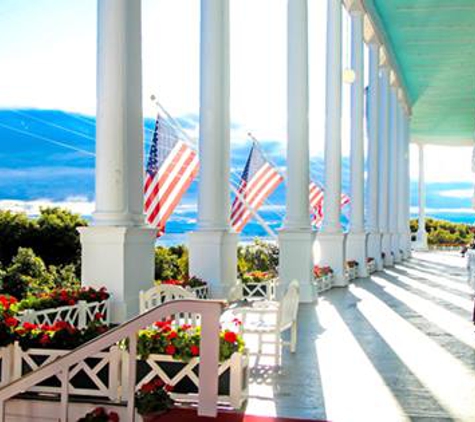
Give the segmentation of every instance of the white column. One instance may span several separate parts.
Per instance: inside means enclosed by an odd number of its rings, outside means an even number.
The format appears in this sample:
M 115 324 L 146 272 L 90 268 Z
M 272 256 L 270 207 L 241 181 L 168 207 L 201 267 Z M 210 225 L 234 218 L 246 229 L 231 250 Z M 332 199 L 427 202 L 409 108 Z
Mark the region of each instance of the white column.
M 288 0 L 288 47 L 287 51 L 288 69 L 287 91 L 288 121 L 287 160 L 286 217 L 283 230 L 279 233 L 280 256 L 279 273 L 280 280 L 279 295 L 283 295 L 288 285 L 294 278 L 300 282 L 300 302 L 313 302 L 317 296 L 312 280 L 312 269 L 313 265 L 312 250 L 314 235 L 311 228 L 309 210 L 309 152 L 308 111 L 309 107 L 308 86 L 308 19 L 307 0 Z
M 384 265 L 389 266 L 393 265 L 393 259 L 391 253 L 391 239 L 389 231 L 389 99 L 390 95 L 389 72 L 387 65 L 382 65 L 380 72 L 380 121 L 378 138 L 379 140 L 379 172 L 380 176 L 379 183 L 379 225 L 382 236 L 382 254 L 384 254 Z
M 84 284 L 106 286 L 112 294 L 112 320 L 119 322 L 138 313 L 138 291 L 152 287 L 154 268 L 153 248 L 155 240 L 155 230 L 144 227 L 143 204 L 143 136 L 141 60 L 141 13 L 140 0 L 99 0 L 98 5 L 97 79 L 96 174 L 96 206 L 91 227 L 80 229 L 82 249 L 82 279 Z
M 424 154 L 424 144 L 418 144 L 419 152 L 419 177 L 418 184 L 419 213 L 417 239 L 417 246 L 418 250 L 428 250 L 427 235 L 425 225 L 425 205 L 426 201 L 425 182 Z
M 405 162 L 405 179 L 406 201 L 405 205 L 406 237 L 406 254 L 408 258 L 411 256 L 412 248 L 412 235 L 410 230 L 411 206 L 411 191 L 410 168 L 410 138 L 411 140 L 410 131 L 410 118 L 411 120 L 410 110 L 407 110 L 405 122 L 405 145 L 406 149 Z
M 405 185 L 406 185 L 405 157 L 407 152 L 405 143 L 406 139 L 406 130 L 405 115 L 402 103 L 402 98 L 400 99 L 398 110 L 398 154 L 397 158 L 398 162 L 397 179 L 398 186 L 397 189 L 398 203 L 397 201 L 398 209 L 398 248 L 401 252 L 401 259 L 407 259 L 406 252 L 406 206 L 407 202 Z
M 325 185 L 324 218 L 321 232 L 317 235 L 317 240 L 314 250 L 316 261 L 321 265 L 328 265 L 333 268 L 335 275 L 335 283 L 339 286 L 344 286 L 348 284 L 344 272 L 345 257 L 344 240 L 340 219 L 341 213 L 340 201 L 341 195 L 341 109 L 342 91 L 342 64 L 341 60 L 342 44 L 342 6 L 340 0 L 327 0 L 328 9 L 327 18 L 326 63 L 326 103 L 325 126 Z
M 366 236 L 364 224 L 364 113 L 364 58 L 363 25 L 364 12 L 359 3 L 354 2 L 350 11 L 351 21 L 351 55 L 352 69 L 355 75 L 355 79 L 351 87 L 351 146 L 350 159 L 351 209 L 350 226 L 346 244 L 346 260 L 357 260 L 359 276 L 364 277 L 368 276 L 366 258 Z
M 390 87 L 390 113 L 389 126 L 390 130 L 389 145 L 389 164 L 388 168 L 389 174 L 389 230 L 391 237 L 391 250 L 395 262 L 401 262 L 401 257 L 399 252 L 398 223 L 398 184 L 397 180 L 398 172 L 398 147 L 399 139 L 398 126 L 399 126 L 398 97 L 399 87 L 395 84 Z
M 199 142 L 200 166 L 198 204 L 198 227 L 196 232 L 189 234 L 190 260 L 190 274 L 199 276 L 210 283 L 212 297 L 226 298 L 230 289 L 236 283 L 236 260 L 237 235 L 230 232 L 229 215 L 230 130 L 229 33 L 229 0 L 201 0 L 200 80 L 200 127 Z
M 368 233 L 367 252 L 368 256 L 374 258 L 378 270 L 382 270 L 381 247 L 381 235 L 379 227 L 379 179 L 380 175 L 378 166 L 379 162 L 378 134 L 379 126 L 379 73 L 380 51 L 380 43 L 375 37 L 368 43 L 369 51 L 369 72 L 368 111 L 369 127 L 368 140 L 368 176 L 367 203 L 366 207 L 368 215 L 367 218 L 367 229 Z

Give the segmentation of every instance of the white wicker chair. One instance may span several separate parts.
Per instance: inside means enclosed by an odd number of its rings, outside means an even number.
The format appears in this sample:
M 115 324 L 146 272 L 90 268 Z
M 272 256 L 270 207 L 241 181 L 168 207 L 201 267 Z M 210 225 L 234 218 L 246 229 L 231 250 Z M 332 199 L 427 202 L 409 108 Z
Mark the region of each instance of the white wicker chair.
M 284 296 L 280 302 L 272 301 L 267 301 L 255 302 L 252 307 L 233 310 L 235 315 L 242 321 L 241 329 L 243 335 L 249 334 L 257 336 L 258 345 L 257 356 L 275 356 L 276 364 L 280 366 L 281 358 L 281 346 L 290 346 L 291 353 L 295 353 L 297 341 L 297 319 L 299 300 L 299 285 L 298 281 L 294 280 L 290 284 Z M 283 341 L 281 337 L 282 333 L 290 329 L 290 342 Z M 271 344 L 275 347 L 273 353 L 264 352 L 263 347 L 266 344 Z
M 190 292 L 179 286 L 166 284 L 161 284 L 152 287 L 146 291 L 140 291 L 139 296 L 139 308 L 141 314 L 157 306 L 169 301 L 183 299 L 197 299 L 194 293 Z M 185 313 L 183 314 L 177 315 L 172 319 L 181 324 L 191 324 L 196 325 L 199 320 L 199 316 Z

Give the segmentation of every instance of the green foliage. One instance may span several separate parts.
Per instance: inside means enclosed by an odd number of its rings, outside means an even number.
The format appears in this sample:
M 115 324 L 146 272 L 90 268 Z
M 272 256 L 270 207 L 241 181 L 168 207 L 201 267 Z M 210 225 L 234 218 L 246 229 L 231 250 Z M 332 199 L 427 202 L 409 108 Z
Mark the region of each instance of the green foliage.
M 37 257 L 34 253 L 32 249 L 19 247 L 17 255 L 12 260 L 12 262 L 5 272 L 2 278 L 2 293 L 13 296 L 18 299 L 24 298 L 28 291 L 37 289 L 41 286 L 49 287 L 50 283 L 50 278 L 44 263 L 41 258 Z
M 70 264 L 79 265 L 81 254 L 81 249 L 79 235 L 77 228 L 87 225 L 87 221 L 82 218 L 78 214 L 74 214 L 67 210 L 56 207 L 54 208 L 43 208 L 40 215 L 35 222 L 37 227 L 36 236 L 37 241 L 34 243 L 33 248 L 38 255 L 49 265 L 61 265 Z
M 9 266 L 19 247 L 30 248 L 48 265 L 67 265 L 72 264 L 79 270 L 80 254 L 80 242 L 77 227 L 86 226 L 87 222 L 78 215 L 59 208 L 42 208 L 38 219 L 29 219 L 26 214 L 7 211 L 0 211 L 0 237 L 2 241 L 0 245 L 0 262 L 5 266 Z
M 454 223 L 447 221 L 430 218 L 427 218 L 425 222 L 426 230 L 428 234 L 428 243 L 431 245 L 448 245 L 452 246 L 469 244 L 473 241 L 475 226 L 459 223 Z M 414 233 L 418 231 L 418 221 L 414 218 L 410 223 L 411 232 Z
M 158 280 L 176 279 L 180 279 L 180 270 L 178 262 L 178 257 L 171 252 L 169 248 L 158 246 L 155 250 L 155 279 Z
M 35 254 L 32 249 L 19 247 L 17 254 L 13 258 L 9 267 L 5 270 L 0 270 L 1 292 L 15 297 L 21 300 L 29 294 L 36 294 L 50 291 L 55 288 L 60 287 L 70 288 L 79 286 L 79 281 L 76 276 L 75 272 L 75 268 L 73 264 L 62 266 L 50 266 L 47 268 L 42 259 Z
M 174 403 L 167 391 L 168 387 L 162 382 L 160 378 L 156 377 L 152 381 L 145 383 L 135 395 L 135 404 L 137 411 L 140 415 L 157 415 L 165 412 L 169 409 L 172 408 Z
M 189 265 L 189 255 L 188 250 L 184 245 L 170 246 L 169 248 L 161 246 L 156 247 L 155 252 L 155 280 L 167 280 L 171 279 L 180 280 L 188 279 Z
M 278 245 L 272 243 L 260 241 L 257 238 L 252 244 L 238 247 L 238 272 L 240 276 L 247 273 L 254 271 L 270 272 L 271 273 L 276 274 L 278 269 L 279 253 Z

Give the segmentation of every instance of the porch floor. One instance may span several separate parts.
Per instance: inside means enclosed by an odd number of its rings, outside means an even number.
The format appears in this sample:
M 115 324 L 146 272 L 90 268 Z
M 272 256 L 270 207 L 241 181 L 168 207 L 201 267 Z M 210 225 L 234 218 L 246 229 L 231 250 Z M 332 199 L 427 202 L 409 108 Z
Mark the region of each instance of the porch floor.
M 245 413 L 260 415 L 324 419 L 336 422 L 382 421 L 475 421 L 475 330 L 471 321 L 473 304 L 466 280 L 465 261 L 455 252 L 414 253 L 412 259 L 369 278 L 358 280 L 348 288 L 335 288 L 321 295 L 318 305 L 302 305 L 299 312 L 299 333 L 297 353 L 293 356 L 285 349 L 281 373 L 277 373 L 269 366 L 258 364 L 251 371 L 250 399 Z

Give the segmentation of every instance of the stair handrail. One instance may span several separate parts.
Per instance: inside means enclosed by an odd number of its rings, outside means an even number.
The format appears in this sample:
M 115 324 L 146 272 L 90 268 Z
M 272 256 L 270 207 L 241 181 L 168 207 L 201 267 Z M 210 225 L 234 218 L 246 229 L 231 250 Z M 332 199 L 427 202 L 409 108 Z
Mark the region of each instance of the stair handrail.
M 52 362 L 0 388 L 0 422 L 5 422 L 5 401 L 52 376 L 57 376 L 61 381 L 60 422 L 68 422 L 68 402 L 69 368 L 128 337 L 130 358 L 129 363 L 129 383 L 127 395 L 127 421 L 134 422 L 135 418 L 135 399 L 137 348 L 137 332 L 159 320 L 181 312 L 201 314 L 200 366 L 199 377 L 198 412 L 199 416 L 217 417 L 218 385 L 219 345 L 220 316 L 225 305 L 224 301 L 215 300 L 186 299 L 167 302 L 131 319 L 84 344 Z

